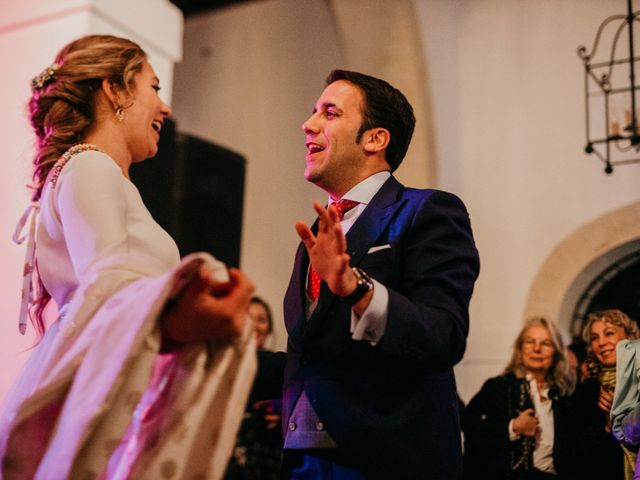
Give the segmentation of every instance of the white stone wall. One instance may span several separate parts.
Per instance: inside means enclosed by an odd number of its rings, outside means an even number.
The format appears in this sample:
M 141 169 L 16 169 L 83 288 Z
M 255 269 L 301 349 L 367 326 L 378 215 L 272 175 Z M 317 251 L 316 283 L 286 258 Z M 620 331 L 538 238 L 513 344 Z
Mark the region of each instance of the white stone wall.
M 469 400 L 486 378 L 498 374 L 506 365 L 513 341 L 524 318 L 528 297 L 537 274 L 556 246 L 584 225 L 605 214 L 639 200 L 640 165 L 619 167 L 612 176 L 604 176 L 601 164 L 585 154 L 583 70 L 575 49 L 582 44 L 591 47 L 598 25 L 611 14 L 626 13 L 626 2 L 593 0 L 471 0 L 450 2 L 446 0 L 416 0 L 417 11 L 423 27 L 426 55 L 434 91 L 439 171 L 443 172 L 440 185 L 461 195 L 469 209 L 481 258 L 481 273 L 471 307 L 471 333 L 465 358 L 457 368 L 459 390 L 464 400 Z

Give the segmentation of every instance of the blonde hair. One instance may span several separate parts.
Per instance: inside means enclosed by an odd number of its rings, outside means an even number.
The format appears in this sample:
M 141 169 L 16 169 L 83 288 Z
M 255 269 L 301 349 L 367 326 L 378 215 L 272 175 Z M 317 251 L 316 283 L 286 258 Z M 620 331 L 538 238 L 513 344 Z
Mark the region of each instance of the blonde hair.
M 103 80 L 107 80 L 131 94 L 135 74 L 141 71 L 146 55 L 139 45 L 127 39 L 106 35 L 88 35 L 80 38 L 66 45 L 56 56 L 54 69 L 44 69 L 50 75 L 35 77 L 34 82 L 33 93 L 29 103 L 30 120 L 37 138 L 33 180 L 33 200 L 39 200 L 46 177 L 53 165 L 61 155 L 73 145 L 79 143 L 88 132 L 95 120 L 95 99 Z
M 555 351 L 553 357 L 551 366 L 547 374 L 547 378 L 550 388 L 555 389 L 563 396 L 571 394 L 575 386 L 576 380 L 575 372 L 571 368 L 566 360 L 564 343 L 560 334 L 554 323 L 544 317 L 536 316 L 526 320 L 515 341 L 513 347 L 513 353 L 504 373 L 512 373 L 520 378 L 524 378 L 526 374 L 526 370 L 522 358 L 522 350 L 525 334 L 528 329 L 533 326 L 543 326 L 548 331 L 554 346 Z
M 135 75 L 142 70 L 146 55 L 140 46 L 129 40 L 108 35 L 88 35 L 80 38 L 63 47 L 56 57 L 55 62 L 32 80 L 32 94 L 28 105 L 30 121 L 36 136 L 36 153 L 33 160 L 34 167 L 32 191 L 32 201 L 39 201 L 47 175 L 60 156 L 71 147 L 80 142 L 94 124 L 95 118 L 96 97 L 105 79 L 131 96 Z M 31 319 L 40 337 L 44 332 L 43 312 L 51 296 L 36 274 L 35 300 L 32 311 Z
M 595 322 L 599 321 L 617 326 L 623 328 L 625 333 L 625 337 L 632 340 L 640 337 L 640 330 L 635 322 L 628 317 L 625 313 L 618 309 L 608 309 L 589 314 L 587 321 L 584 326 L 582 332 L 582 339 L 586 342 L 587 358 L 586 356 L 587 367 L 591 376 L 597 376 L 603 366 L 598 360 L 593 352 L 591 344 L 591 330 Z

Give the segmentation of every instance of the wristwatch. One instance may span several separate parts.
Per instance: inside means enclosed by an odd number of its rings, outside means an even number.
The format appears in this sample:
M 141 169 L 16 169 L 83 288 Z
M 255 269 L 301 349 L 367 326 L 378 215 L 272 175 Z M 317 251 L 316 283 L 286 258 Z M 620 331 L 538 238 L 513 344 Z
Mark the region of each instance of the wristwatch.
M 348 295 L 341 297 L 343 301 L 349 305 L 353 306 L 366 295 L 369 291 L 373 289 L 374 285 L 372 280 L 366 272 L 361 269 L 356 267 L 352 267 L 352 271 L 356 278 L 357 283 L 354 291 Z

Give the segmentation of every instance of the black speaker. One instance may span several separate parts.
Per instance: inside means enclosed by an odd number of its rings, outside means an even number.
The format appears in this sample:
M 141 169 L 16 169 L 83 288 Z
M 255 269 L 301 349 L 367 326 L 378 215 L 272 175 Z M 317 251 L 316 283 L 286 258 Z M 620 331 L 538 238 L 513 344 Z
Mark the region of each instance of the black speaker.
M 179 211 L 176 207 L 179 200 L 182 181 L 178 178 L 183 166 L 179 165 L 176 138 L 177 134 L 175 122 L 168 118 L 164 123 L 158 147 L 157 155 L 142 162 L 133 164 L 130 169 L 131 180 L 137 187 L 146 206 L 156 221 L 179 243 L 175 233 L 179 230 Z
M 230 150 L 193 136 L 177 133 L 175 122 L 168 119 L 164 124 L 157 156 L 131 167 L 131 178 L 140 191 L 143 200 L 156 221 L 171 234 L 176 241 L 182 255 L 197 251 L 207 251 L 230 266 L 239 267 L 246 158 Z

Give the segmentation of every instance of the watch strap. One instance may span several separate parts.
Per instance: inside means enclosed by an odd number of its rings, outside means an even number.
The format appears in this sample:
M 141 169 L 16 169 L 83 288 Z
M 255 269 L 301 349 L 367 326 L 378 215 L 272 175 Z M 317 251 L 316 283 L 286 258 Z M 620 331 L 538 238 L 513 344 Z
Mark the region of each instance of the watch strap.
M 354 291 L 348 295 L 341 297 L 343 301 L 349 305 L 353 306 L 366 295 L 369 291 L 373 289 L 373 282 L 367 273 L 361 269 L 356 267 L 352 267 L 352 270 L 356 278 L 357 282 L 356 287 Z

